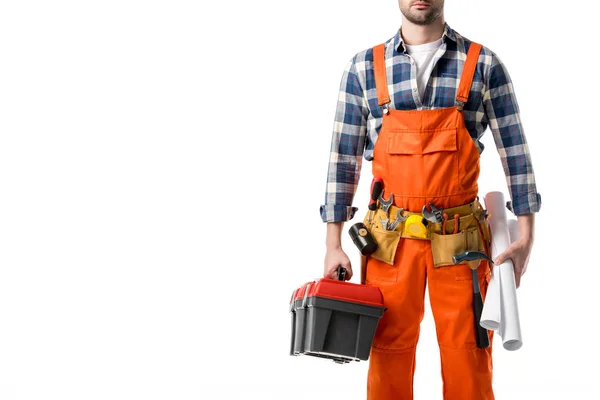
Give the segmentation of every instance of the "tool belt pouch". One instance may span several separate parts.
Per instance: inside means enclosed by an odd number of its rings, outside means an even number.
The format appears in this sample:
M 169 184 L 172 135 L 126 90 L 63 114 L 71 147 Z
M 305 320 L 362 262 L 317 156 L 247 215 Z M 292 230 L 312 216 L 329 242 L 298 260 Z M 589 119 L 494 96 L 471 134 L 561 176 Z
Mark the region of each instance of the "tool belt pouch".
M 491 235 L 489 226 L 489 222 L 486 218 L 481 225 L 482 230 L 484 235 L 484 239 L 488 245 L 488 248 L 492 247 L 491 246 Z
M 447 234 L 443 235 L 435 233 L 431 233 L 431 247 L 433 256 L 434 266 L 438 267 L 454 265 L 453 256 L 468 251 L 485 251 L 483 241 L 478 227 L 474 226 L 455 234 Z
M 396 231 L 389 231 L 384 229 L 373 221 L 368 222 L 368 213 L 364 220 L 364 224 L 366 225 L 378 246 L 376 251 L 369 256 L 373 258 L 391 265 L 393 265 L 396 253 L 401 236 L 400 232 Z

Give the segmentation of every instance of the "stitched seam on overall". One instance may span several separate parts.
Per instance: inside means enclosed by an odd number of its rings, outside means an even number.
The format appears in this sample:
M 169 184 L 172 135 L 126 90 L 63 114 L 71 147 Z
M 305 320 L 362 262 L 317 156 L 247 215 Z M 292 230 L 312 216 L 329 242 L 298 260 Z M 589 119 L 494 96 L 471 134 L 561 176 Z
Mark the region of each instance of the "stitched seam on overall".
M 444 348 L 457 350 L 466 349 L 473 349 L 477 348 L 477 345 L 474 341 L 473 344 L 467 344 L 460 346 L 457 347 L 453 346 L 445 345 L 438 343 L 439 347 L 443 347 Z M 482 349 L 480 350 L 484 350 L 486 349 Z
M 385 353 L 395 353 L 397 354 L 410 352 L 412 350 L 416 349 L 416 346 L 413 346 L 406 348 L 399 349 L 383 348 L 372 346 L 372 350 L 375 351 Z

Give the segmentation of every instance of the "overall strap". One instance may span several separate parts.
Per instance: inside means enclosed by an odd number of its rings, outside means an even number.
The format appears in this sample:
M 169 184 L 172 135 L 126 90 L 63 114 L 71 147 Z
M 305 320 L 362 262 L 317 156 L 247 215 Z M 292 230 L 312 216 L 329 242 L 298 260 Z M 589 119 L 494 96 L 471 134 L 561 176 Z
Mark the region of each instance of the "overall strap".
M 466 59 L 464 64 L 459 86 L 456 98 L 457 102 L 461 105 L 467 102 L 469 95 L 475 70 L 478 62 L 479 55 L 482 45 L 474 42 L 471 42 Z
M 385 55 L 385 44 L 381 43 L 373 48 L 373 57 L 374 67 L 375 81 L 378 98 L 378 105 L 383 105 L 390 102 L 388 90 L 386 74 Z

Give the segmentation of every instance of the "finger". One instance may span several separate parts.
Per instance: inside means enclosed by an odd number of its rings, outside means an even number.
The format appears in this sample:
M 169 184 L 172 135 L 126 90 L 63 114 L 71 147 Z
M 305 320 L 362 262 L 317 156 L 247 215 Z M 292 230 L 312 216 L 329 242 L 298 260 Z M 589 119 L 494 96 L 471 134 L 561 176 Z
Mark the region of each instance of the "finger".
M 494 261 L 495 264 L 498 265 L 503 263 L 509 259 L 513 260 L 513 256 L 518 247 L 513 243 L 509 245 L 505 251 L 499 255 L 498 255 Z
M 351 269 L 351 265 L 350 262 L 340 262 L 338 266 L 336 267 L 339 268 L 344 268 L 348 270 Z
M 329 279 L 338 280 L 339 272 L 339 266 L 335 265 L 337 266 L 331 266 L 329 269 L 327 276 Z
M 348 263 L 344 263 L 342 262 L 336 267 L 336 271 L 343 268 L 344 269 L 345 269 L 347 273 L 351 272 L 351 265 Z
M 327 275 L 326 277 L 330 279 L 337 279 L 337 269 L 333 267 L 330 267 L 327 273 Z
M 494 259 L 494 264 L 499 265 L 505 262 L 506 260 L 507 259 L 511 257 L 512 253 L 507 249 L 506 251 L 497 256 L 495 260 Z

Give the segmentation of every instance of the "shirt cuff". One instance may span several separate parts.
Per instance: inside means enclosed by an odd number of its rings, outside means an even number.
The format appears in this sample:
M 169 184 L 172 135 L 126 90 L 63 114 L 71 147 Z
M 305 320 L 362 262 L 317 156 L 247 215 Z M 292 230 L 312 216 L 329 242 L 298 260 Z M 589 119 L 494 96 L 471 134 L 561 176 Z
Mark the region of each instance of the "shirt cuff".
M 513 212 L 516 216 L 521 215 L 539 212 L 542 203 L 540 194 L 536 192 L 531 192 L 527 193 L 521 194 L 515 196 L 512 200 L 511 206 Z
M 347 221 L 353 218 L 358 208 L 356 207 L 342 205 L 330 204 L 320 205 L 320 214 L 323 222 L 342 222 Z

